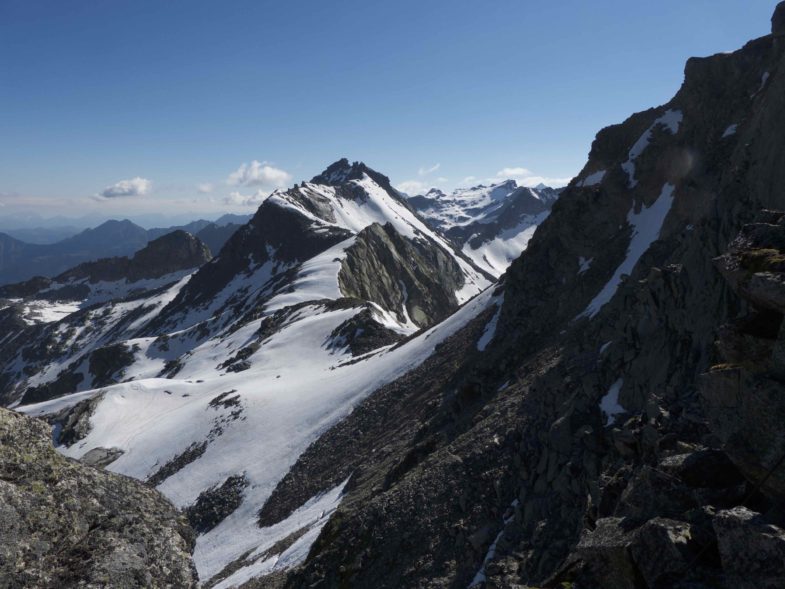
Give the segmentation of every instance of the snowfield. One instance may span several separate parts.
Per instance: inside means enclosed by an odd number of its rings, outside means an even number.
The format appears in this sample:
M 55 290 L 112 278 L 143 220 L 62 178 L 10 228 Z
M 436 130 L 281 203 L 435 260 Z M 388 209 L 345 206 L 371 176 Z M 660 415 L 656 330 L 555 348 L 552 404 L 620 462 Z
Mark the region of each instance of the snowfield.
M 413 369 L 433 353 L 435 347 L 495 302 L 489 288 L 442 323 L 395 349 L 385 348 L 351 365 L 349 354 L 332 352 L 323 345 L 334 328 L 356 311 L 352 310 L 323 312 L 311 307 L 269 340 L 252 357 L 252 369 L 238 373 L 224 373 L 216 369 L 215 359 L 226 356 L 219 343 L 210 341 L 195 349 L 179 379 L 147 378 L 18 408 L 35 417 L 55 412 L 94 395 L 103 395 L 91 419 L 92 429 L 85 439 L 61 452 L 77 459 L 93 448 L 116 448 L 125 452 L 106 469 L 144 480 L 192 445 L 208 440 L 205 452 L 157 487 L 179 507 L 191 505 L 201 492 L 223 483 L 228 477 L 243 473 L 249 482 L 240 507 L 214 529 L 198 537 L 194 557 L 201 580 L 208 580 L 249 550 L 263 551 L 292 532 L 292 524 L 260 528 L 257 524 L 257 512 L 299 456 L 321 434 L 351 412 L 353 407 L 374 390 Z M 239 341 L 259 325 L 252 324 L 232 336 Z M 228 407 L 211 402 L 227 391 Z M 300 546 L 302 558 L 308 553 L 306 547 Z
M 548 188 L 528 188 L 520 186 L 512 179 L 503 182 L 469 188 L 459 188 L 448 195 L 434 188 L 424 195 L 410 197 L 409 201 L 432 226 L 452 237 L 461 245 L 463 253 L 485 272 L 497 278 L 505 272 L 511 262 L 525 250 L 538 225 L 548 217 L 550 207 L 558 196 L 558 192 Z
M 244 264 L 210 294 L 181 307 L 175 304 L 202 272 L 209 274 L 221 260 L 213 259 L 199 271 L 144 296 L 100 303 L 75 311 L 48 327 L 50 336 L 62 343 L 62 353 L 26 380 L 27 387 L 52 383 L 66 370 L 83 376 L 74 393 L 16 409 L 35 416 L 52 415 L 92 398 L 94 406 L 87 435 L 70 446 L 57 448 L 66 456 L 80 458 L 95 448 L 117 449 L 119 456 L 105 468 L 142 480 L 151 480 L 179 509 L 196 505 L 199 498 L 231 480 L 242 480 L 237 507 L 230 515 L 197 537 L 194 559 L 201 580 L 220 579 L 220 587 L 234 586 L 259 575 L 297 565 L 305 559 L 313 541 L 341 499 L 344 483 L 309 500 L 284 520 L 266 528 L 258 525 L 258 512 L 297 459 L 323 433 L 349 414 L 363 398 L 424 362 L 442 342 L 490 306 L 502 304 L 499 296 L 494 297 L 489 281 L 401 201 L 365 174 L 339 187 L 309 183 L 270 196 L 266 205 L 294 210 L 308 220 L 306 231 L 320 232 L 333 225 L 356 234 L 299 263 L 283 262 L 272 245 L 251 244 L 266 250 L 258 263 L 252 254 L 231 258 L 231 265 Z M 355 357 L 337 331 L 369 305 L 330 303 L 343 297 L 338 279 L 341 263 L 358 232 L 372 223 L 390 223 L 402 234 L 451 252 L 464 271 L 465 283 L 455 295 L 465 304 L 439 325 L 421 333 L 404 310 L 402 323 L 392 310 L 369 304 L 376 321 L 394 332 L 412 336 L 404 345 L 387 345 Z M 89 368 L 90 354 L 105 345 L 124 345 L 129 359 L 113 385 L 97 387 Z M 269 549 L 294 533 L 299 537 L 287 548 L 274 555 Z M 492 337 L 495 324 L 489 325 L 479 346 L 483 348 Z M 231 563 L 234 572 L 216 577 Z M 306 197 L 317 205 L 305 207 Z

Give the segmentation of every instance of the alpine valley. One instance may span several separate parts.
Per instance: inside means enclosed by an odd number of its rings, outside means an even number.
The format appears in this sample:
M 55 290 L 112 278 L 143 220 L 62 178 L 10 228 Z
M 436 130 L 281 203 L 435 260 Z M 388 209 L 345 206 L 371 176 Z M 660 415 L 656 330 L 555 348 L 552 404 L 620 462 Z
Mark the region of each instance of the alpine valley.
M 85 587 L 409 588 L 785 588 L 785 78 L 785 1 L 772 17 L 772 32 L 732 52 L 688 60 L 682 87 L 672 100 L 598 132 L 584 167 L 565 189 L 519 187 L 514 181 L 415 195 L 399 193 L 385 175 L 359 162 L 336 161 L 313 179 L 270 194 L 246 224 L 227 232 L 223 246 L 209 246 L 185 228 L 147 235 L 134 250 L 0 287 L 0 502 L 0 586 Z

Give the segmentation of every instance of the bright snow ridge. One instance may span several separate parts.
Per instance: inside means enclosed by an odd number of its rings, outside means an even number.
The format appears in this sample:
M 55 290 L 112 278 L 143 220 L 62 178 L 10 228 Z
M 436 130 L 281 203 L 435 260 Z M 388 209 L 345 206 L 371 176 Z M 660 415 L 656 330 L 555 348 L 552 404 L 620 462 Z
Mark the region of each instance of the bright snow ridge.
M 286 198 L 286 192 L 271 196 L 278 205 L 294 209 L 322 225 L 331 224 L 358 233 L 373 223 L 385 224 L 390 222 L 398 233 L 410 239 L 425 235 L 449 253 L 454 249 L 438 234 L 432 230 L 415 214 L 401 202 L 392 196 L 364 172 L 362 178 L 350 181 L 364 192 L 367 198 L 360 200 L 347 199 L 337 195 L 335 187 L 308 183 L 298 189 L 316 195 L 319 199 L 328 201 L 335 218 L 335 223 L 329 223 L 316 217 L 300 205 Z M 489 281 L 479 274 L 464 260 L 455 255 L 455 259 L 461 268 L 465 279 L 464 286 L 455 293 L 459 303 L 464 303 L 489 285 Z
M 622 164 L 622 169 L 628 174 L 628 184 L 630 188 L 636 187 L 638 183 L 635 177 L 635 160 L 643 153 L 650 143 L 654 128 L 662 124 L 673 136 L 677 133 L 684 116 L 680 110 L 669 109 L 662 116 L 655 120 L 652 124 L 641 136 L 632 147 L 629 152 L 627 161 Z
M 670 210 L 673 200 L 674 185 L 666 183 L 656 201 L 648 208 L 642 207 L 640 213 L 634 213 L 634 203 L 627 216 L 628 222 L 632 228 L 632 236 L 625 260 L 619 265 L 611 278 L 578 317 L 594 317 L 604 305 L 610 301 L 622 280 L 622 276 L 630 274 L 642 255 L 659 236 L 665 218 Z

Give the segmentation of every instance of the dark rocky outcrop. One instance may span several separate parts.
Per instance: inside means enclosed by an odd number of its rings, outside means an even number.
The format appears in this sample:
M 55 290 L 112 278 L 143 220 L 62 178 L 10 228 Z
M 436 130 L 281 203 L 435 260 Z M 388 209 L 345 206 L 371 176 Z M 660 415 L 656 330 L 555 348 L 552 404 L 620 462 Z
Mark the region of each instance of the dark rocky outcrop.
M 785 35 L 785 3 L 780 2 L 776 7 L 771 20 L 772 30 L 772 34 L 778 36 Z
M 134 348 L 123 343 L 120 343 L 100 348 L 90 353 L 89 360 L 88 369 L 93 378 L 92 383 L 93 388 L 103 387 L 117 382 L 122 379 L 124 369 L 132 364 L 139 347 L 137 344 Z
M 0 578 L 5 587 L 196 587 L 196 575 L 190 559 L 194 537 L 184 518 L 157 492 L 129 478 L 95 469 L 67 459 L 52 449 L 48 424 L 0 408 Z
M 389 194 L 399 194 L 392 186 L 388 177 L 374 170 L 366 165 L 362 162 L 356 162 L 350 163 L 347 158 L 342 158 L 329 166 L 320 174 L 311 179 L 311 183 L 339 186 L 353 180 L 359 180 L 365 175 L 369 176 L 374 182 L 386 190 Z
M 153 279 L 182 270 L 199 267 L 210 260 L 210 253 L 206 246 L 191 234 L 179 230 L 164 235 L 150 242 L 130 258 L 108 258 L 82 264 L 56 277 L 55 281 L 63 283 L 71 281 L 85 279 L 90 282 L 126 280 L 130 283 L 145 279 Z
M 723 568 L 727 575 L 726 586 L 741 589 L 775 589 L 785 586 L 785 530 L 769 523 L 761 516 L 744 507 L 739 507 L 719 512 L 714 519 L 714 526 L 717 536 L 719 554 Z
M 331 347 L 337 349 L 348 347 L 353 356 L 360 356 L 382 347 L 402 341 L 405 337 L 398 332 L 394 331 L 379 324 L 373 309 L 368 305 L 361 311 L 337 327 L 331 335 Z
M 785 332 L 782 328 L 785 297 L 785 212 L 763 211 L 754 223 L 746 225 L 725 254 L 714 261 L 736 293 L 751 304 L 753 313 L 721 328 L 718 345 L 725 362 L 714 366 L 704 377 L 702 391 L 710 428 L 723 444 L 723 448 L 745 476 L 759 485 L 764 492 L 781 501 L 785 501 L 785 425 L 781 417 L 785 414 Z
M 53 442 L 57 445 L 70 446 L 87 436 L 90 430 L 90 419 L 104 395 L 100 393 L 90 398 L 83 400 L 73 406 L 48 416 L 47 421 L 53 425 Z
M 384 226 L 373 224 L 361 231 L 354 242 L 346 251 L 339 276 L 341 291 L 347 296 L 377 303 L 384 309 L 391 310 L 401 322 L 407 323 L 407 315 L 418 327 L 427 327 L 449 315 L 458 305 L 454 292 L 462 286 L 464 279 L 460 268 L 453 257 L 426 237 L 411 239 L 404 238 L 389 223 Z
M 238 508 L 242 501 L 243 490 L 248 486 L 248 482 L 244 475 L 236 475 L 226 479 L 223 483 L 201 493 L 194 504 L 185 509 L 185 514 L 194 530 L 200 534 L 205 533 L 212 529 Z
M 179 315 L 208 302 L 237 276 L 250 272 L 249 264 L 260 265 L 269 262 L 275 267 L 274 272 L 281 272 L 306 260 L 351 236 L 349 231 L 336 227 L 324 227 L 317 231 L 313 230 L 310 219 L 282 203 L 268 198 L 259 208 L 251 221 L 236 231 L 222 248 L 221 255 L 199 269 L 188 283 L 146 329 L 146 333 L 156 335 L 165 330 L 165 326 Z

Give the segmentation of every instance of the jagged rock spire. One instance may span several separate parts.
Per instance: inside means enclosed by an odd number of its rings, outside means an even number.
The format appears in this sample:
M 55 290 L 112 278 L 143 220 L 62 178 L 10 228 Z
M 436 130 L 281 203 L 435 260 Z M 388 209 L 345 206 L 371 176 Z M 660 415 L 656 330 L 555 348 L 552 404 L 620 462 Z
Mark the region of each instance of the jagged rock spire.
M 365 174 L 372 178 L 375 182 L 390 192 L 394 194 L 395 192 L 391 185 L 388 177 L 372 169 L 362 162 L 355 161 L 351 164 L 347 158 L 342 158 L 329 166 L 320 174 L 312 178 L 311 183 L 326 184 L 336 186 L 347 182 L 353 180 L 361 179 Z

